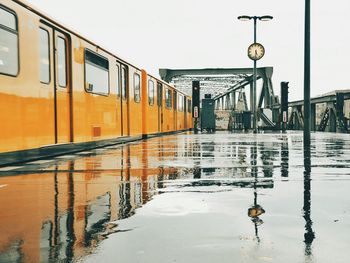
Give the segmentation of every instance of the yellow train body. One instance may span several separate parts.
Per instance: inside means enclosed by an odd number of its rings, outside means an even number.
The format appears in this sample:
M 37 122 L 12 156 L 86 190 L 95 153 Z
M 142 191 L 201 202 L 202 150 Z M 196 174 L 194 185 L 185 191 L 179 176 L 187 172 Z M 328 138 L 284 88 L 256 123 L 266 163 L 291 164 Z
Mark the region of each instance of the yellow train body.
M 70 145 L 81 146 L 80 149 L 116 142 L 122 138 L 137 138 L 184 130 L 192 128 L 192 118 L 187 104 L 191 99 L 164 82 L 150 75 L 79 35 L 64 27 L 18 0 L 0 0 L 0 11 L 3 18 L 0 23 L 0 143 L 0 156 L 3 160 L 0 165 L 32 158 L 40 153 L 49 154 L 57 154 L 61 151 L 44 151 L 45 147 Z M 76 147 L 67 147 L 71 152 Z M 183 100 L 179 106 L 179 96 Z M 12 157 L 6 159 L 5 153 Z

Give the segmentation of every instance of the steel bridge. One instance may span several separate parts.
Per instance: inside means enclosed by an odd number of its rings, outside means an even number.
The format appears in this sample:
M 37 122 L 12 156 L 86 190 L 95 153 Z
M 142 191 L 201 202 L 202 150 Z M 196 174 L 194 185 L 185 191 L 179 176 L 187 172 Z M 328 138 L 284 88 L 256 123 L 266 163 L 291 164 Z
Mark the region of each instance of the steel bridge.
M 252 96 L 253 82 L 253 68 L 209 68 L 207 69 L 160 69 L 159 72 L 162 79 L 173 84 L 181 90 L 190 95 L 192 90 L 192 81 L 196 80 L 201 82 L 201 86 L 202 94 L 209 93 L 214 95 L 215 105 L 216 110 L 239 112 L 251 111 L 253 100 Z M 350 90 L 337 90 L 311 99 L 311 127 L 312 131 L 349 132 L 350 106 Z M 262 67 L 257 69 L 257 78 L 261 83 L 261 91 L 258 98 L 257 113 L 261 128 L 277 130 L 280 129 L 282 120 L 280 110 L 281 106 L 279 97 L 275 96 L 272 83 L 273 67 Z M 291 130 L 301 130 L 304 128 L 303 107 L 303 100 L 288 102 L 288 123 L 287 128 Z M 248 102 L 246 94 L 249 93 L 250 97 Z
M 201 94 L 208 93 L 214 94 L 215 106 L 216 110 L 241 111 L 251 111 L 253 100 L 252 96 L 253 94 L 253 68 L 209 68 L 207 69 L 160 69 L 159 72 L 162 79 L 175 85 L 176 87 L 185 92 L 190 93 L 191 89 L 192 81 L 196 80 L 201 82 L 201 90 L 205 89 Z M 257 69 L 257 78 L 258 80 L 262 79 L 262 85 L 260 95 L 258 101 L 258 114 L 266 126 L 273 128 L 275 127 L 275 123 L 264 113 L 268 110 L 273 111 L 279 103 L 278 97 L 274 95 L 272 81 L 273 67 L 262 67 Z M 250 94 L 249 103 L 246 96 L 246 92 Z M 249 92 L 245 89 L 249 85 Z M 216 93 L 219 88 L 220 92 Z
M 311 130 L 315 131 L 342 132 L 347 133 L 349 132 L 350 106 L 350 90 L 337 90 L 311 99 Z M 303 107 L 303 100 L 288 103 L 289 109 L 288 128 L 292 130 L 301 130 L 304 128 Z

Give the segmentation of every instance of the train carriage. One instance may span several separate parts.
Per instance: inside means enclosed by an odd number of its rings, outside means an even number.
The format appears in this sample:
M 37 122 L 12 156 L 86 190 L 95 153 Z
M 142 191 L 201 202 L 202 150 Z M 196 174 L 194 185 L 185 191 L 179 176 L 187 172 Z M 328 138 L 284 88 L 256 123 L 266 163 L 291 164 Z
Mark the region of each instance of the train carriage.
M 147 74 L 147 72 L 125 61 L 32 8 L 21 1 L 13 0 L 0 0 L 0 121 L 1 125 L 0 136 L 0 165 L 51 155 L 55 155 L 118 142 L 122 140 L 134 140 L 150 134 L 161 134 L 189 128 L 180 117 L 176 103 L 178 92 L 168 84 Z

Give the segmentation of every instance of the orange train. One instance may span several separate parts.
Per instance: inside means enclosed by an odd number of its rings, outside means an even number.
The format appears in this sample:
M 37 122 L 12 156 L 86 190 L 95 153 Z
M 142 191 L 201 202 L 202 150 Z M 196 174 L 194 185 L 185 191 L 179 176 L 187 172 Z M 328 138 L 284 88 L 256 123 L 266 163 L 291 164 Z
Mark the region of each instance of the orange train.
M 145 71 L 129 63 L 58 23 L 34 9 L 22 1 L 14 0 L 0 0 L 0 162 L 0 166 L 10 163 L 38 158 L 39 157 L 75 151 L 172 132 L 192 129 L 191 98 L 187 96 L 168 84 L 150 75 Z

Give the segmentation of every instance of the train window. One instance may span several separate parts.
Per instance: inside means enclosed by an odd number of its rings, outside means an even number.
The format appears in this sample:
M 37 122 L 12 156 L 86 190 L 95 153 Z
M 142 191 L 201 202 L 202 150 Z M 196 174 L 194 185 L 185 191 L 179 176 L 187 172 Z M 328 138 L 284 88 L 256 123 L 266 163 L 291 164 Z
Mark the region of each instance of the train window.
M 64 38 L 58 37 L 57 40 L 57 57 L 58 77 L 58 85 L 61 87 L 65 87 L 67 86 L 66 67 L 66 43 Z
M 49 33 L 47 30 L 40 28 L 39 31 L 39 38 L 40 44 L 39 42 L 40 62 L 40 80 L 41 82 L 46 84 L 50 83 L 50 59 L 49 42 L 50 44 L 49 37 Z
M 170 89 L 166 89 L 166 94 L 165 92 L 166 100 L 166 106 L 167 108 L 171 108 L 172 106 L 172 91 Z
M 120 95 L 120 69 L 118 65 L 116 65 L 116 93 L 119 98 Z
M 154 105 L 154 82 L 151 80 L 149 80 L 148 83 L 148 101 L 149 105 Z
M 163 90 L 162 85 L 161 83 L 157 83 L 157 105 L 160 107 L 162 107 L 163 103 L 162 105 Z
M 105 95 L 109 94 L 109 63 L 107 59 L 93 52 L 86 49 L 85 52 L 85 73 L 86 91 L 88 92 Z
M 0 24 L 3 26 L 13 30 L 17 31 L 17 29 L 16 16 L 12 13 L 7 11 L 0 7 Z
M 123 66 L 122 68 L 121 77 L 122 91 L 122 95 L 123 99 L 126 99 L 127 97 L 127 71 L 126 67 Z
M 174 91 L 174 100 L 173 107 L 175 111 L 177 108 L 177 93 L 178 92 Z
M 191 113 L 192 111 L 192 103 L 190 99 L 188 101 L 188 113 Z
M 179 94 L 178 101 L 178 111 L 182 112 L 184 109 L 184 96 Z
M 141 95 L 140 94 L 140 75 L 136 73 L 134 75 L 134 101 L 136 102 L 140 102 Z
M 16 15 L 0 7 L 0 67 L 0 73 L 13 76 L 17 76 L 19 68 L 18 63 L 18 39 L 17 20 Z

